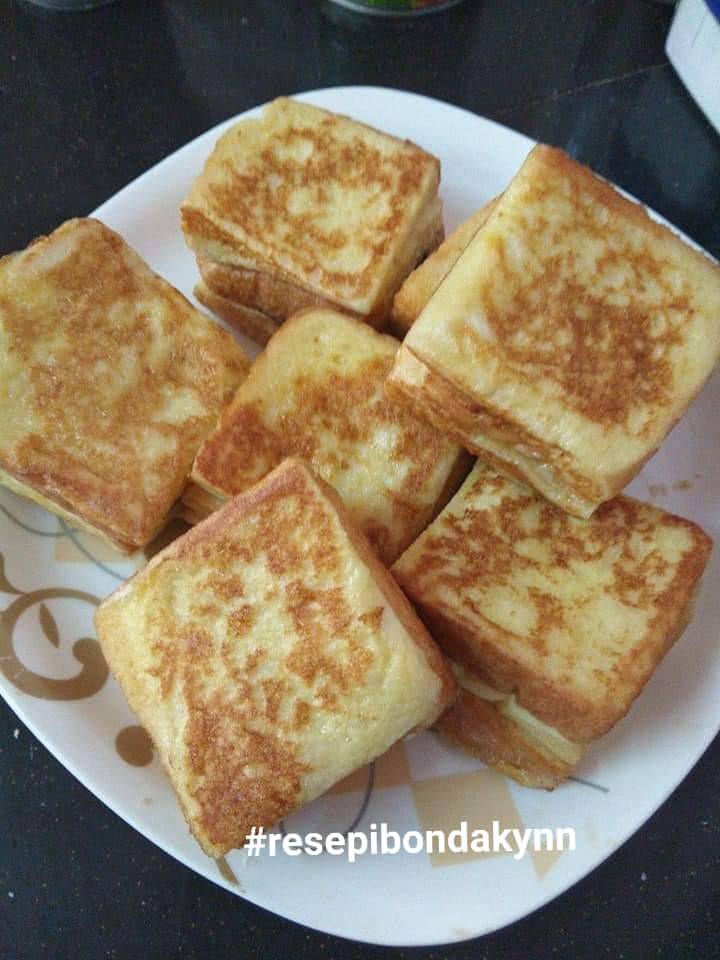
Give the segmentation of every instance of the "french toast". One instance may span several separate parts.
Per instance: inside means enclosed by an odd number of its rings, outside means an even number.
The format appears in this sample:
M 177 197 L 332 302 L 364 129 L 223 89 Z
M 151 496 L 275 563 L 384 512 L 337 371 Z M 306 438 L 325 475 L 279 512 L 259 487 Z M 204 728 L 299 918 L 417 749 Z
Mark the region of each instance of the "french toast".
M 462 448 L 385 396 L 384 385 L 399 345 L 396 340 L 339 311 L 317 308 L 295 314 L 276 333 L 221 416 L 217 426 L 199 450 L 184 497 L 185 518 L 192 522 L 224 500 L 251 486 L 287 456 L 303 456 L 314 470 L 338 491 L 351 515 L 386 565 L 398 558 L 458 487 L 471 464 Z
M 720 268 L 607 184 L 560 151 L 543 145 L 536 147 L 408 333 L 389 379 L 388 390 L 478 455 L 534 487 L 548 499 L 576 516 L 586 517 L 625 486 L 652 455 L 702 387 L 720 356 Z
M 433 722 L 455 694 L 453 675 L 404 596 L 353 524 L 337 494 L 299 460 L 287 460 L 265 478 L 171 544 L 99 606 L 95 620 L 102 649 L 134 712 L 151 736 L 192 832 L 207 854 L 217 857 L 243 844 L 252 826 L 269 827 L 390 747 L 397 740 Z
M 393 296 L 406 276 L 443 238 L 442 209 L 437 193 L 440 175 L 440 161 L 415 145 L 380 132 L 351 119 L 296 100 L 281 97 L 265 107 L 261 117 L 240 121 L 221 137 L 181 209 L 181 224 L 187 242 L 202 264 L 214 263 L 243 271 L 231 285 L 242 289 L 237 296 L 215 286 L 215 280 L 204 275 L 205 286 L 226 299 L 272 315 L 271 303 L 284 316 L 319 299 L 379 322 L 389 314 Z
M 148 543 L 164 523 L 184 485 L 197 450 L 249 367 L 249 360 L 228 333 L 192 307 L 182 295 L 154 273 L 118 235 L 96 220 L 74 219 L 0 262 L 0 483 L 128 552 Z
M 490 201 L 461 223 L 405 280 L 394 298 L 390 319 L 391 331 L 401 338 L 405 335 L 466 248 L 479 229 L 483 226 L 496 204 L 497 198 Z
M 625 715 L 662 658 L 688 622 L 692 599 L 711 551 L 711 539 L 694 523 L 622 495 L 602 505 L 589 520 L 572 517 L 531 490 L 478 461 L 457 495 L 392 568 L 392 572 L 445 654 L 453 661 L 462 695 L 439 725 L 449 737 L 523 782 L 547 787 L 568 775 L 588 744 L 603 734 Z

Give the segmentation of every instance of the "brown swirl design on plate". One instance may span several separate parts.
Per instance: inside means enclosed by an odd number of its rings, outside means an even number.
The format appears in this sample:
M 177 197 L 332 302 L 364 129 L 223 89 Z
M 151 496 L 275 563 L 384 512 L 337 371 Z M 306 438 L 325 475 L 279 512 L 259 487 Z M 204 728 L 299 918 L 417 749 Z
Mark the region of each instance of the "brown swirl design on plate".
M 13 586 L 7 578 L 5 572 L 5 565 L 4 556 L 0 552 L 0 592 L 21 596 L 22 592 Z
M 115 747 L 118 754 L 126 763 L 132 766 L 141 767 L 150 765 L 153 758 L 153 745 L 150 736 L 142 726 L 136 725 L 131 725 L 120 730 L 115 739 Z
M 39 625 L 47 641 L 56 648 L 60 646 L 60 635 L 54 618 L 45 601 L 61 598 L 78 600 L 97 606 L 100 600 L 90 593 L 69 588 L 56 587 L 21 593 L 0 616 L 0 673 L 21 692 L 37 698 L 56 701 L 78 700 L 93 696 L 103 688 L 108 676 L 108 668 L 96 639 L 85 637 L 77 639 L 72 645 L 72 654 L 83 668 L 74 676 L 64 679 L 49 678 L 28 669 L 18 656 L 14 648 L 13 635 L 15 627 L 21 615 L 35 605 L 39 605 Z M 6 592 L 19 594 L 5 579 L 2 567 L 0 567 L 0 588 Z

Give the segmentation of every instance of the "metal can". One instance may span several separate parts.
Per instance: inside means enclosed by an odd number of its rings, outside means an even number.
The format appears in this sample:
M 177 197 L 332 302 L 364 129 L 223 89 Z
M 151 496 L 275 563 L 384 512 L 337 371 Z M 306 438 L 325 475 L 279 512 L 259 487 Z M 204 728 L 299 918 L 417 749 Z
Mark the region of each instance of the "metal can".
M 462 0 L 332 0 L 330 1 L 355 12 L 379 16 L 414 16 L 437 12 L 448 8 L 462 2 Z

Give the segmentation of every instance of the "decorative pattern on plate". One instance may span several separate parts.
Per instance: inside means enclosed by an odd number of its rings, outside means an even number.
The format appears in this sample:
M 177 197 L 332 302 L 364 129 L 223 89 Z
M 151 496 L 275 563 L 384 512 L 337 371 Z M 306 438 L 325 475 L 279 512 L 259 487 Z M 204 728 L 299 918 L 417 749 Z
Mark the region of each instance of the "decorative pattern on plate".
M 0 671 L 19 690 L 32 696 L 50 700 L 76 700 L 93 696 L 103 688 L 108 676 L 108 669 L 96 638 L 83 637 L 75 640 L 72 646 L 73 657 L 81 664 L 81 670 L 69 679 L 58 679 L 44 676 L 29 669 L 17 655 L 13 643 L 13 631 L 21 615 L 33 606 L 38 605 L 39 626 L 47 641 L 57 648 L 60 644 L 59 633 L 54 617 L 45 604 L 47 600 L 65 598 L 83 601 L 94 606 L 99 605 L 100 599 L 86 592 L 65 588 L 49 588 L 21 594 L 0 616 Z
M 585 876 L 641 825 L 685 775 L 720 727 L 720 658 L 715 640 L 720 619 L 720 591 L 711 589 L 720 574 L 720 550 L 708 572 L 692 626 L 668 656 L 625 720 L 588 752 L 575 780 L 550 793 L 524 789 L 505 781 L 429 733 L 407 740 L 376 761 L 371 792 L 368 770 L 359 771 L 287 821 L 287 830 L 326 832 L 348 828 L 369 800 L 358 829 L 385 822 L 396 831 L 455 827 L 457 817 L 487 829 L 494 816 L 505 826 L 575 827 L 577 849 L 556 859 L 531 857 L 516 861 L 509 854 L 435 860 L 423 854 L 360 858 L 355 864 L 330 855 L 247 859 L 239 850 L 219 864 L 204 856 L 192 839 L 155 755 L 145 767 L 128 764 L 116 752 L 116 736 L 136 722 L 111 676 L 96 693 L 78 700 L 49 700 L 22 691 L 7 677 L 21 668 L 44 679 L 73 680 L 85 667 L 73 654 L 74 644 L 92 636 L 93 607 L 145 560 L 114 556 L 92 538 L 67 529 L 42 509 L 0 490 L 0 612 L 6 628 L 2 662 L 0 692 L 20 718 L 83 783 L 136 829 L 196 872 L 281 915 L 345 937 L 392 945 L 443 943 L 486 933 L 529 913 Z M 504 189 L 532 145 L 527 138 L 458 109 L 414 95 L 371 88 L 340 88 L 301 95 L 319 106 L 345 113 L 421 144 L 440 157 L 443 167 L 443 196 L 449 230 Z M 150 264 L 189 297 L 196 275 L 177 226 L 177 208 L 221 131 L 213 130 L 162 163 L 94 213 L 126 238 Z M 643 499 L 662 497 L 663 506 L 702 524 L 714 538 L 720 538 L 718 499 L 720 445 L 713 443 L 720 406 L 720 377 L 715 377 L 628 492 Z M 74 591 L 93 600 L 45 593 L 53 591 Z M 473 143 L 473 164 L 467 164 L 467 143 Z

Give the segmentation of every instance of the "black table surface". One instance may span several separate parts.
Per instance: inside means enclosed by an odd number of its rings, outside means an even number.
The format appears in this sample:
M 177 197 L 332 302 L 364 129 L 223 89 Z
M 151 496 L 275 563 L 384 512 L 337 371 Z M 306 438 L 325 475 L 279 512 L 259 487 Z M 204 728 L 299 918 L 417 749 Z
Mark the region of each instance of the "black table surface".
M 0 0 L 0 253 L 12 251 L 73 215 L 84 215 L 150 166 L 213 124 L 280 94 L 342 84 L 372 84 L 413 90 L 451 102 L 564 148 L 662 213 L 715 255 L 720 257 L 720 140 L 687 94 L 663 53 L 672 7 L 643 0 L 538 0 L 522 3 L 470 0 L 444 13 L 402 22 L 356 16 L 329 4 L 284 0 L 123 0 L 89 13 L 51 13 L 19 0 Z M 119 819 L 66 772 L 2 704 L 0 714 L 0 958 L 146 958 L 303 957 L 594 958 L 719 956 L 720 929 L 718 867 L 720 863 L 720 740 L 716 741 L 688 777 L 643 828 L 591 875 L 550 904 L 506 930 L 464 944 L 400 951 L 345 941 L 301 927 L 233 896 L 175 862 Z

